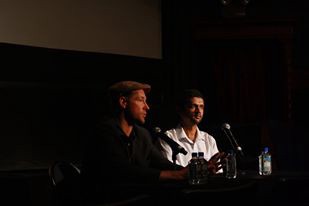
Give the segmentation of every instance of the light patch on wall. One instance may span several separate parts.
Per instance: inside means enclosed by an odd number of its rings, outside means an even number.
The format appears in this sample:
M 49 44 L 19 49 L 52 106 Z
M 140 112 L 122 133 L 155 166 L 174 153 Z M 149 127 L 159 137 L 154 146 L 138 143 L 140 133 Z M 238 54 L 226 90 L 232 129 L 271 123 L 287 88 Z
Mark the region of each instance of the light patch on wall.
M 11 0 L 1 1 L 0 12 L 0 42 L 43 47 L 52 48 L 97 52 L 119 54 L 155 58 L 161 58 L 161 7 L 160 0 L 91 0 L 87 1 L 83 0 Z

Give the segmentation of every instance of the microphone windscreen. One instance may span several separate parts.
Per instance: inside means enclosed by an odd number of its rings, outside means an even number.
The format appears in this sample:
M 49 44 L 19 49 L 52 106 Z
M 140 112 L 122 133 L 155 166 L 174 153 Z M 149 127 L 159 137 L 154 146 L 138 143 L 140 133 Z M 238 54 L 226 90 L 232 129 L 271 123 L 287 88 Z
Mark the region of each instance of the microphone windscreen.
M 229 130 L 231 128 L 229 124 L 228 123 L 224 123 L 222 126 L 222 129 L 228 129 Z
M 161 133 L 161 128 L 159 127 L 154 127 L 153 131 L 156 133 Z

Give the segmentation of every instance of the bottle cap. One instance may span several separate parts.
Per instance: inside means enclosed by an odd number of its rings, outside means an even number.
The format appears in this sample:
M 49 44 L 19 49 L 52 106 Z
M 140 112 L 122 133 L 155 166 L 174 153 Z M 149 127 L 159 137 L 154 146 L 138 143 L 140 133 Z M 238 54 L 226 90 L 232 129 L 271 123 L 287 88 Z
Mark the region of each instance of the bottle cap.
M 192 157 L 197 157 L 198 153 L 196 152 L 192 152 L 191 156 L 192 154 Z

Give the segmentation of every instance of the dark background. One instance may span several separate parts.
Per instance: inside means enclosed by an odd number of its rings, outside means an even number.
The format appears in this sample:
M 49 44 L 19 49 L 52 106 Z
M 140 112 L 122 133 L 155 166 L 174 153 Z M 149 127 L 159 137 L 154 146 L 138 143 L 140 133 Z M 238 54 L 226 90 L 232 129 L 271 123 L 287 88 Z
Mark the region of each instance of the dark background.
M 200 0 L 193 1 L 171 0 L 162 2 L 162 59 L 154 59 L 130 56 L 51 49 L 1 43 L 0 50 L 2 64 L 0 72 L 0 93 L 1 97 L 0 110 L 0 169 L 5 170 L 24 170 L 46 168 L 55 160 L 67 160 L 79 163 L 81 158 L 83 141 L 96 122 L 105 111 L 104 92 L 109 85 L 120 80 L 134 80 L 148 83 L 152 85 L 149 101 L 151 110 L 145 126 L 149 128 L 159 126 L 164 130 L 175 125 L 175 114 L 173 104 L 175 93 L 181 88 L 197 88 L 206 95 L 206 109 L 205 117 L 200 127 L 214 136 L 222 150 L 228 149 L 229 145 L 222 133 L 220 128 L 223 123 L 229 123 L 235 136 L 243 148 L 245 155 L 256 158 L 263 146 L 269 146 L 274 158 L 274 168 L 280 170 L 308 171 L 306 148 L 309 146 L 307 125 L 309 86 L 309 64 L 307 56 L 309 26 L 308 3 L 304 0 L 252 0 L 244 8 L 235 3 L 223 7 L 220 1 Z

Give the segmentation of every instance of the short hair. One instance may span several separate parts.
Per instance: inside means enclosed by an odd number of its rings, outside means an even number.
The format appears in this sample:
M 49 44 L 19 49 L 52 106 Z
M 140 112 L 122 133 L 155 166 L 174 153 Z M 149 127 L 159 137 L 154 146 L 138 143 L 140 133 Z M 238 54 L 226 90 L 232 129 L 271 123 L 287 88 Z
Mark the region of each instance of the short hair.
M 178 93 L 176 99 L 176 106 L 180 107 L 181 109 L 185 108 L 185 107 L 189 102 L 190 104 L 190 99 L 192 99 L 194 97 L 198 97 L 203 99 L 204 101 L 204 96 L 199 90 L 195 89 L 185 89 Z

